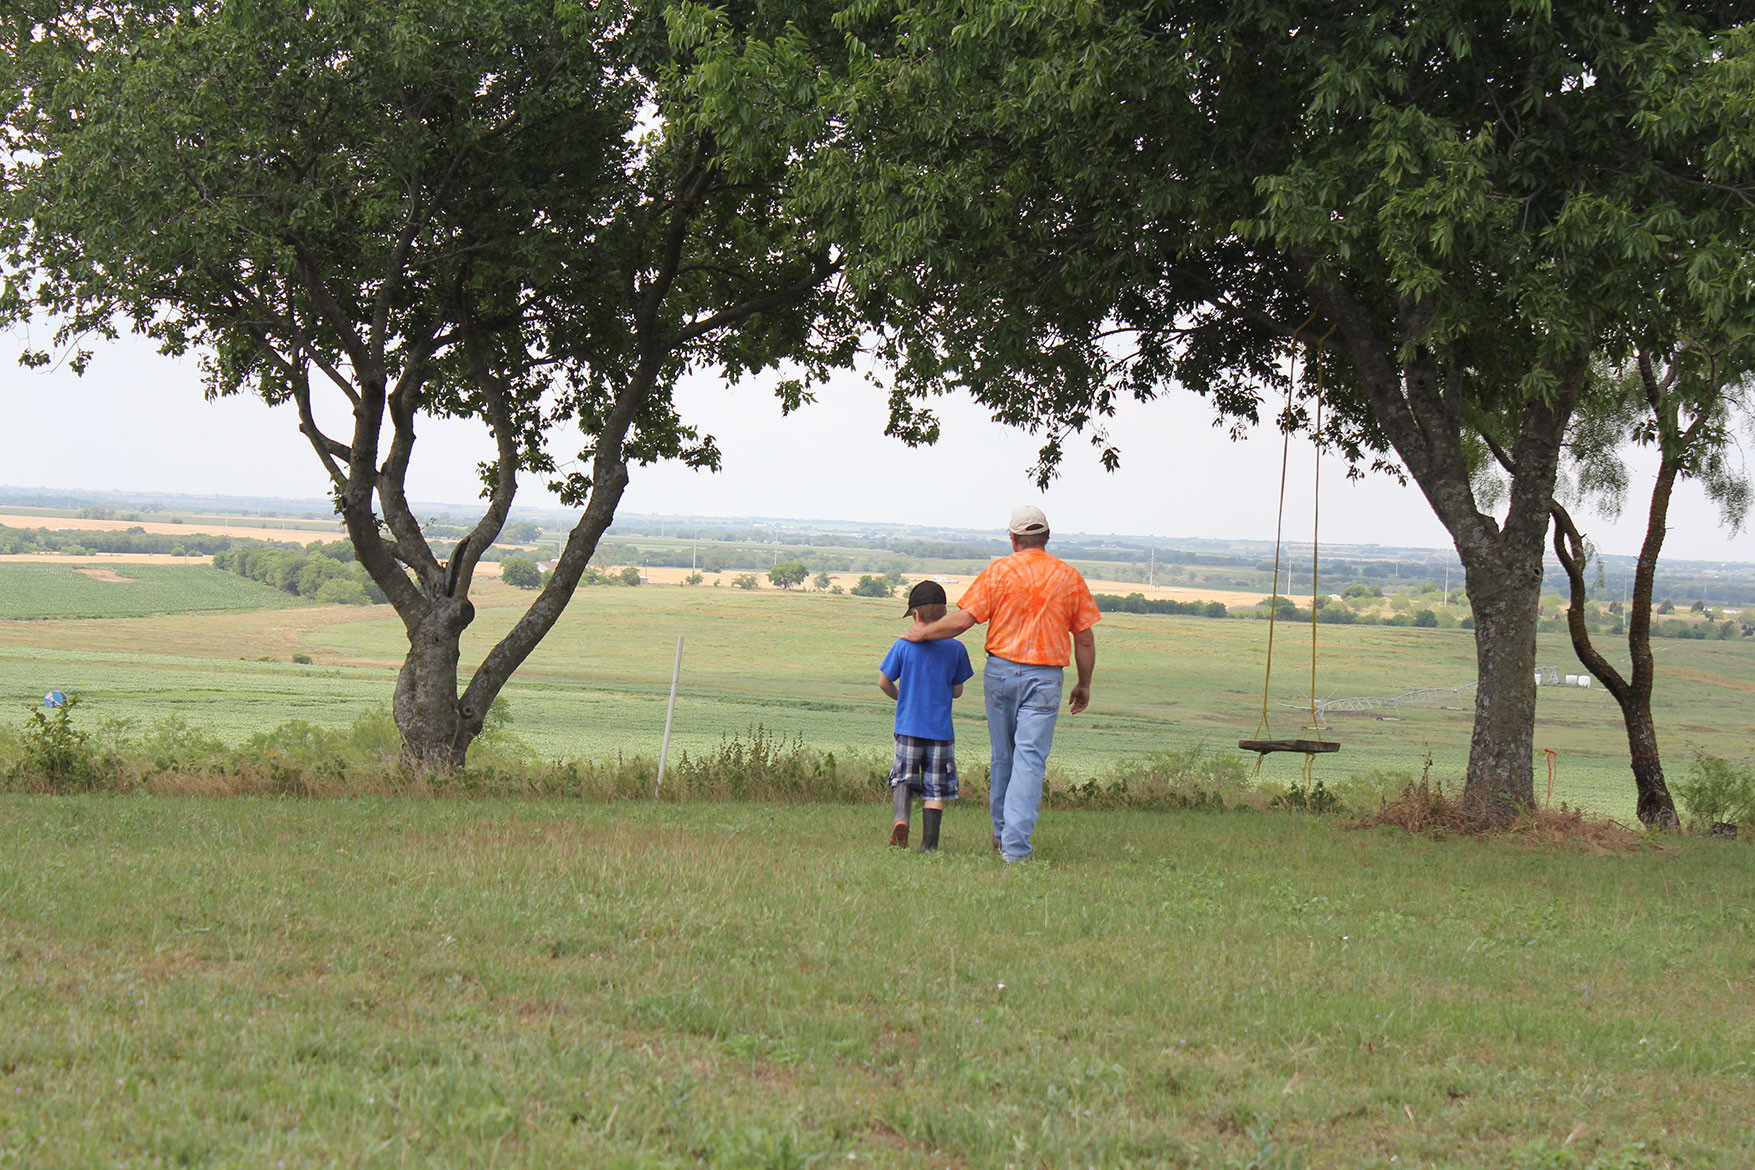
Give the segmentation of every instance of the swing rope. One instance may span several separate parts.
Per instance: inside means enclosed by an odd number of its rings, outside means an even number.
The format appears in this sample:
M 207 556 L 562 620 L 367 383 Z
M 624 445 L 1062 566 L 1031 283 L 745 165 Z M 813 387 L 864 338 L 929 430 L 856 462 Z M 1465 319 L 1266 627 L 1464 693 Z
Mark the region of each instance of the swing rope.
M 1290 428 L 1283 429 L 1282 463 L 1276 524 L 1276 536 L 1266 660 L 1259 719 L 1253 739 L 1264 740 L 1271 738 L 1271 729 L 1269 717 L 1269 699 L 1278 608 L 1284 510 L 1289 460 Z M 1290 413 L 1296 379 L 1296 353 L 1294 353 L 1287 387 L 1285 412 Z M 1266 753 L 1258 753 L 1254 775 L 1259 774 Z
M 1336 750 L 1339 745 L 1323 740 L 1315 696 L 1318 664 L 1317 615 L 1319 592 L 1319 561 L 1321 437 L 1324 372 L 1322 362 L 1324 347 L 1334 331 L 1333 327 L 1315 343 L 1312 354 L 1306 358 L 1306 373 L 1312 361 L 1315 365 L 1315 404 L 1314 415 L 1315 461 L 1313 480 L 1312 559 L 1310 705 L 1310 729 L 1318 733 L 1315 741 L 1300 740 L 1292 741 L 1304 755 L 1303 778 L 1306 788 L 1311 784 L 1314 758 L 1316 753 Z M 1277 624 L 1285 500 L 1288 475 L 1291 431 L 1289 426 L 1283 429 L 1282 457 L 1267 651 L 1260 713 L 1254 740 L 1239 742 L 1241 747 L 1272 742 L 1269 709 L 1274 644 Z M 1297 378 L 1295 349 L 1288 375 L 1285 415 L 1290 420 Z M 1258 776 L 1268 750 L 1285 750 L 1277 748 L 1258 748 L 1254 775 Z M 1294 333 L 1302 330 L 1315 317 L 1314 313 Z

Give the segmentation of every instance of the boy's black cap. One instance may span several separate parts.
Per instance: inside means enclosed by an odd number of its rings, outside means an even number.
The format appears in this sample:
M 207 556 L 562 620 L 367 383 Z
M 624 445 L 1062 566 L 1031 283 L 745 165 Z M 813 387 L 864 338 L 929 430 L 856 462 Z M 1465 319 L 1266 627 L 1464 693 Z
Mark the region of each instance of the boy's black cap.
M 914 585 L 909 595 L 905 615 L 913 611 L 919 606 L 936 604 L 941 605 L 947 604 L 946 594 L 942 586 L 937 581 L 923 580 Z

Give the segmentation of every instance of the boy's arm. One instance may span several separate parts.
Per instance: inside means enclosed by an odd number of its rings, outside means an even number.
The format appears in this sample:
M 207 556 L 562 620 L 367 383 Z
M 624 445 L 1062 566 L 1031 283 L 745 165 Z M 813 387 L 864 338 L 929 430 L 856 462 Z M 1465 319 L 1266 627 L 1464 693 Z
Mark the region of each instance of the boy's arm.
M 898 699 L 898 690 L 894 681 L 880 671 L 879 676 L 879 689 L 888 697 L 893 700 Z
M 961 697 L 964 689 L 964 684 L 958 683 L 952 687 L 952 692 L 953 699 Z

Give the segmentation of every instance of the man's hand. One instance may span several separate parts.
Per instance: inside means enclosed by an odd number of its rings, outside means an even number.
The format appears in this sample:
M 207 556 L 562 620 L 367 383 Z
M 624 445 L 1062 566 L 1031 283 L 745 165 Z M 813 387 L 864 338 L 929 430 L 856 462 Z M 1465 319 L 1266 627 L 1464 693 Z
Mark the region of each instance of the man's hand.
M 1090 684 L 1075 684 L 1070 693 L 1070 713 L 1077 715 L 1087 708 L 1090 698 Z

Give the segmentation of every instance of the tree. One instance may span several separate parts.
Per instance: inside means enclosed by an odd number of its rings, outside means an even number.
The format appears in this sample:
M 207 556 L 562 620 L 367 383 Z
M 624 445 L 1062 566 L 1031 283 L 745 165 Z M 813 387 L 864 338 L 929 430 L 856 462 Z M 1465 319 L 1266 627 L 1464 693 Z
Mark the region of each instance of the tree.
M 535 562 L 523 557 L 508 557 L 501 561 L 501 577 L 506 584 L 522 589 L 533 589 L 540 588 L 542 584 L 542 574 Z
M 884 576 L 862 575 L 850 591 L 852 595 L 858 596 L 886 598 L 893 595 L 894 587 Z
M 1417 483 L 1455 543 L 1473 610 L 1479 683 L 1464 802 L 1472 824 L 1493 828 L 1533 806 L 1534 656 L 1544 545 L 1563 438 L 1599 354 L 1613 360 L 1673 335 L 1678 323 L 1645 311 L 1679 294 L 1724 316 L 1749 300 L 1751 157 L 1744 78 L 1754 35 L 1724 2 L 1633 8 L 1606 0 L 1484 8 L 1449 0 L 1346 6 L 1319 0 L 1176 0 L 1148 6 L 979 0 L 848 1 L 842 12 L 852 51 L 810 63 L 830 87 L 807 197 L 840 212 L 851 286 L 864 295 L 896 370 L 891 430 L 930 442 L 937 422 L 922 402 L 952 386 L 1044 438 L 1040 470 L 1050 472 L 1070 435 L 1087 432 L 1109 466 L 1121 456 L 1101 423 L 1123 396 L 1150 398 L 1172 382 L 1210 397 L 1223 415 L 1256 421 L 1264 388 L 1285 393 L 1279 424 L 1310 429 L 1354 462 L 1398 468 Z M 1502 431 L 1516 466 L 1501 519 L 1474 494 L 1481 427 Z M 712 51 L 746 65 L 759 55 L 727 36 Z M 729 95 L 709 105 L 725 133 L 734 132 Z
M 1603 684 L 1622 710 L 1636 792 L 1636 816 L 1647 825 L 1672 828 L 1679 822 L 1664 774 L 1652 706 L 1656 670 L 1650 643 L 1653 587 L 1675 482 L 1684 476 L 1698 480 L 1719 509 L 1722 521 L 1735 532 L 1747 515 L 1751 493 L 1745 473 L 1728 458 L 1731 412 L 1742 407 L 1727 382 L 1753 355 L 1734 355 L 1734 350 L 1755 340 L 1741 330 L 1729 348 L 1689 343 L 1660 363 L 1642 350 L 1626 370 L 1608 372 L 1603 379 L 1603 401 L 1581 421 L 1569 444 L 1578 468 L 1578 491 L 1612 515 L 1618 513 L 1628 484 L 1618 447 L 1626 434 L 1659 449 L 1659 465 L 1648 502 L 1646 531 L 1635 567 L 1630 614 L 1624 629 L 1631 669 L 1625 675 L 1594 646 L 1586 618 L 1586 567 L 1594 552 L 1567 508 L 1557 500 L 1552 504 L 1554 550 L 1568 576 L 1572 600 L 1567 613 L 1570 639 L 1582 664 Z M 1610 613 L 1622 612 L 1618 598 L 1608 604 Z M 1666 600 L 1659 613 L 1673 612 L 1674 604 Z M 1494 448 L 1502 463 L 1508 458 L 1502 449 Z M 1705 611 L 1704 602 L 1696 601 L 1695 612 Z
M 614 578 L 621 584 L 627 586 L 639 586 L 642 582 L 640 570 L 633 566 L 626 566 Z
M 363 584 L 351 577 L 327 579 L 316 591 L 315 598 L 321 604 L 364 605 L 370 604 L 370 599 Z
M 351 578 L 353 569 L 335 559 L 321 554 L 317 554 L 304 559 L 298 573 L 295 591 L 301 596 L 316 596 L 326 583 L 333 580 Z
M 506 524 L 501 534 L 501 538 L 505 542 L 516 544 L 529 544 L 534 542 L 540 537 L 540 528 L 535 523 L 527 521 L 516 521 Z
M 809 376 L 850 360 L 855 341 L 831 330 L 833 254 L 776 196 L 794 160 L 758 124 L 768 117 L 761 102 L 747 102 L 747 140 L 729 150 L 693 114 L 697 60 L 670 35 L 660 3 L 532 0 L 316 0 L 295 6 L 224 0 L 159 0 L 127 5 L 34 1 L 5 23 L 0 64 L 6 155 L 0 191 L 0 325 L 56 318 L 55 345 L 83 370 L 89 338 L 112 338 L 124 322 L 173 353 L 201 352 L 209 395 L 251 392 L 296 414 L 362 565 L 402 618 L 409 645 L 392 704 L 408 766 L 444 770 L 460 765 L 500 689 L 560 616 L 616 509 L 632 467 L 668 458 L 711 469 L 720 459 L 712 441 L 678 418 L 671 389 L 685 369 L 709 364 L 736 380 L 790 359 Z M 548 477 L 563 502 L 583 509 L 544 588 L 458 689 L 461 635 L 475 617 L 469 594 L 478 560 L 503 530 L 521 473 Z M 430 550 L 404 489 L 424 420 L 449 415 L 480 420 L 496 449 L 482 473 L 485 508 L 447 557 Z M 547 446 L 576 425 L 582 446 L 575 469 L 560 475 Z M 751 32 L 768 32 L 748 5 L 719 13 Z M 801 385 L 781 383 L 783 408 L 802 402 Z
M 771 582 L 777 587 L 789 590 L 803 583 L 809 575 L 808 567 L 801 561 L 790 561 L 776 564 L 770 570 L 768 575 Z
M 825 571 L 817 573 L 812 581 L 814 588 L 819 591 L 824 591 L 828 590 L 832 582 L 830 574 Z
M 689 586 L 698 586 L 702 584 L 704 580 L 703 574 L 698 571 L 691 571 L 684 579 L 684 583 Z
M 733 580 L 733 584 L 738 588 L 753 591 L 760 587 L 757 577 L 752 573 L 743 573 L 736 576 Z

